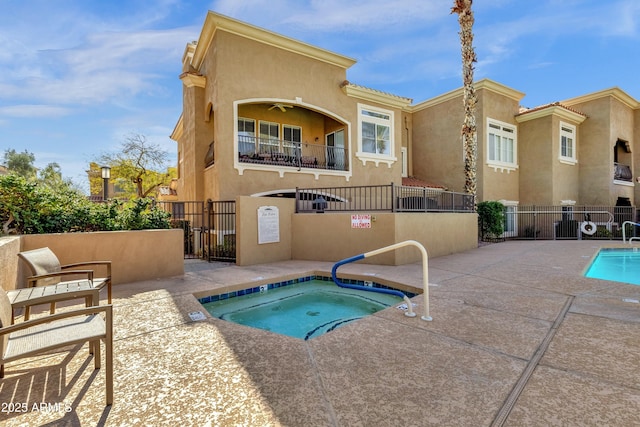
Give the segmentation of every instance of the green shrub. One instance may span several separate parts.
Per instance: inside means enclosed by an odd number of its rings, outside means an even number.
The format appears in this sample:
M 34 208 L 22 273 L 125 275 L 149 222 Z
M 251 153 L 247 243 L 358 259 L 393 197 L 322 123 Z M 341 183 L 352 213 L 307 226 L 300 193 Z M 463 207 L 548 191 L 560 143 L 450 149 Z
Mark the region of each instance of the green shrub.
M 479 227 L 482 238 L 488 237 L 491 238 L 497 238 L 502 236 L 504 232 L 505 207 L 500 202 L 494 201 L 486 201 L 478 203 L 478 215 Z
M 158 209 L 151 199 L 138 199 L 125 203 L 116 200 L 103 203 L 94 203 L 72 187 L 63 185 L 55 188 L 50 187 L 14 174 L 0 176 L 0 223 L 3 227 L 3 233 L 30 234 L 120 230 L 165 229 L 170 228 L 169 213 Z

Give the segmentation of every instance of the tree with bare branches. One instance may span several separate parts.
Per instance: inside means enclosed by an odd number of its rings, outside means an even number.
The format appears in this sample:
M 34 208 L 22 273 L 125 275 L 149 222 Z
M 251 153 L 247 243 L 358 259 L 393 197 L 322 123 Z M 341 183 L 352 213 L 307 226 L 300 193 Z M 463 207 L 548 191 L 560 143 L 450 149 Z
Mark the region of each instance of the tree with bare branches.
M 127 193 L 135 194 L 137 198 L 143 198 L 149 196 L 161 185 L 168 185 L 172 177 L 168 166 L 168 153 L 164 151 L 157 145 L 149 143 L 144 135 L 132 133 L 126 137 L 117 153 L 109 154 L 103 154 L 98 161 L 101 165 L 109 165 L 112 169 L 112 177 L 117 180 L 121 180 L 117 186 L 127 188 L 133 186 Z
M 463 99 L 465 115 L 461 131 L 465 156 L 465 192 L 474 196 L 474 212 L 477 205 L 477 168 L 476 164 L 477 156 L 477 132 L 475 116 L 475 110 L 477 102 L 477 98 L 473 82 L 474 76 L 474 64 L 477 60 L 473 45 L 473 27 L 474 19 L 472 9 L 472 0 L 454 0 L 454 5 L 450 12 L 457 14 L 460 27 L 460 35 L 462 59 Z

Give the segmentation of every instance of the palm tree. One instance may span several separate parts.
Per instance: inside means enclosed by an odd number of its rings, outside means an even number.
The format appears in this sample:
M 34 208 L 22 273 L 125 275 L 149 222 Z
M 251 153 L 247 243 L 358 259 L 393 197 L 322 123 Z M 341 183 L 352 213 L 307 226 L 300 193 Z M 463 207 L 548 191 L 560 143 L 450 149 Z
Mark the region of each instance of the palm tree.
M 465 156 L 465 192 L 473 197 L 473 204 L 474 212 L 476 209 L 477 179 L 477 169 L 476 165 L 477 151 L 477 131 L 475 117 L 475 110 L 477 99 L 473 82 L 474 64 L 477 60 L 473 45 L 473 34 L 472 30 L 474 21 L 473 13 L 471 9 L 472 0 L 454 0 L 454 5 L 450 12 L 458 14 L 458 20 L 460 27 L 460 36 L 462 56 L 463 94 L 463 99 L 465 116 L 461 131 Z

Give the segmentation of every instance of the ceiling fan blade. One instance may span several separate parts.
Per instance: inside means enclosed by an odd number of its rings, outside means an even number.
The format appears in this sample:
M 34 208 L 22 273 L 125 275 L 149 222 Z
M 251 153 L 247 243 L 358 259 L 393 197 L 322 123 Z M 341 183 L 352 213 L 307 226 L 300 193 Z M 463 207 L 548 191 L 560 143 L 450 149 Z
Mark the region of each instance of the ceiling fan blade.
M 286 112 L 286 108 L 293 108 L 293 106 L 291 105 L 286 105 L 279 103 L 275 103 L 267 110 L 271 110 L 275 108 L 276 108 L 280 109 L 282 112 Z

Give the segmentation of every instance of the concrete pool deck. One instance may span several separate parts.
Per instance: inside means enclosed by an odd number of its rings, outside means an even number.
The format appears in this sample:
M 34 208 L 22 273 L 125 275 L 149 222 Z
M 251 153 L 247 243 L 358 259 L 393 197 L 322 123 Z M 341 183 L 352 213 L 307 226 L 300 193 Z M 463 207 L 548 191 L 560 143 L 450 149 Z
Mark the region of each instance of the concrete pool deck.
M 307 426 L 523 426 L 577 425 L 620 426 L 640 425 L 640 286 L 587 278 L 580 275 L 600 247 L 616 246 L 606 241 L 509 241 L 428 260 L 432 322 L 403 316 L 401 311 L 392 307 L 307 342 L 210 318 L 192 322 L 189 312 L 204 311 L 192 294 L 279 277 L 285 273 L 330 272 L 332 264 L 309 261 L 295 261 L 248 267 L 186 260 L 184 277 L 114 286 L 114 406 L 105 407 L 104 371 L 95 371 L 86 345 L 76 353 L 60 352 L 6 365 L 6 377 L 0 381 L 0 424 L 8 426 L 36 425 Z M 354 263 L 341 267 L 339 273 L 364 275 L 420 287 L 422 283 L 421 263 L 396 267 Z M 422 295 L 412 298 L 417 313 L 422 314 Z

